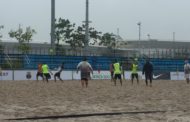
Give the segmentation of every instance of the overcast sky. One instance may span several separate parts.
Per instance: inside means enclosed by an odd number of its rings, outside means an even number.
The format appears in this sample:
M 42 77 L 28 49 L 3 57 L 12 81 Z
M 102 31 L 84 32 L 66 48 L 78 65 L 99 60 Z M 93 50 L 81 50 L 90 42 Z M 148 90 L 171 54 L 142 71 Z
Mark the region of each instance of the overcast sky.
M 190 40 L 190 0 L 89 0 L 89 18 L 92 22 L 90 26 L 103 33 L 110 32 L 117 34 L 117 28 L 119 28 L 119 32 L 120 36 L 127 40 L 134 39 L 132 40 L 138 39 L 138 27 L 137 23 L 140 22 L 142 23 L 141 27 L 142 39 L 146 39 L 148 38 L 147 34 L 150 34 L 150 38 L 154 39 L 163 40 L 173 40 L 173 32 L 175 32 L 175 39 L 178 41 L 186 41 Z M 24 28 L 30 26 L 37 31 L 37 33 L 32 40 L 38 40 L 50 42 L 51 3 L 51 0 L 0 0 L 0 25 L 4 25 L 4 29 L 0 31 L 5 39 L 9 38 L 8 33 L 11 29 L 16 30 L 19 24 Z M 85 4 L 86 0 L 56 0 L 56 18 L 60 17 L 65 19 L 69 19 L 73 23 L 75 23 L 80 26 L 85 19 Z

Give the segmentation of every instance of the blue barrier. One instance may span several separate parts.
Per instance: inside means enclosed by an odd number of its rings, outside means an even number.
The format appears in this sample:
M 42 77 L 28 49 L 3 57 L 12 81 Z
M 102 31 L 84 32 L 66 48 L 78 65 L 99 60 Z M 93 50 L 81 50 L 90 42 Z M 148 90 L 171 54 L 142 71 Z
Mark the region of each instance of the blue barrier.
M 23 65 L 22 69 L 37 69 L 38 62 L 39 63 L 46 63 L 49 65 L 50 69 L 54 69 L 58 68 L 64 61 L 64 66 L 65 70 L 76 70 L 77 64 L 84 58 L 81 56 L 73 56 L 45 55 L 33 55 L 33 54 L 25 56 L 26 55 L 17 55 L 13 54 L 15 55 L 9 55 L 11 58 L 18 59 L 22 61 Z M 131 66 L 125 66 L 130 64 L 132 61 L 133 60 L 127 57 L 115 57 L 95 56 L 88 56 L 87 59 L 92 66 L 94 70 L 109 70 L 109 67 L 112 62 L 116 59 L 121 62 L 122 62 L 125 71 L 126 70 L 130 70 L 129 67 Z M 161 59 L 153 58 L 155 59 L 150 59 L 154 67 L 154 70 L 157 71 L 183 71 L 184 60 L 180 59 Z M 140 59 L 142 58 L 138 59 L 139 63 L 139 70 L 141 71 L 145 62 L 145 59 Z M 5 55 L 1 55 L 1 59 L 0 61 L 1 65 L 5 64 L 6 62 L 6 57 Z

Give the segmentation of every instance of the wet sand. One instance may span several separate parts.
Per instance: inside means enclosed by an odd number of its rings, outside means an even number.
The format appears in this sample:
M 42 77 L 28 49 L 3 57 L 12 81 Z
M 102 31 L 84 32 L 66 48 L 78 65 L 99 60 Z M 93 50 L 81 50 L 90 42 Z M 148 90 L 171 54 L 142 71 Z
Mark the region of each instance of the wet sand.
M 0 81 L 0 122 L 18 122 L 22 121 L 27 122 L 190 122 L 190 84 L 188 84 L 184 81 L 153 81 L 153 87 L 146 87 L 144 81 L 141 81 L 138 86 L 135 81 L 133 86 L 130 81 L 123 81 L 123 86 L 120 86 L 119 81 L 117 82 L 117 86 L 114 86 L 113 83 L 108 80 L 93 80 L 89 81 L 89 88 L 82 88 L 79 80 L 74 81 L 63 81 L 65 82 L 57 81 L 58 82 L 51 81 L 48 83 L 41 81 Z

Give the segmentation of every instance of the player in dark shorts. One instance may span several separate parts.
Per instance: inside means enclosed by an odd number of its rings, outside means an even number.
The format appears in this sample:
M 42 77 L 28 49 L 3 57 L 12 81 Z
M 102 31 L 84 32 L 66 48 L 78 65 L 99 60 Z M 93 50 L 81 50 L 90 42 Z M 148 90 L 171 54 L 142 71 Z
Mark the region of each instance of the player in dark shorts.
M 44 81 L 42 70 L 42 64 L 40 62 L 38 65 L 38 70 L 36 76 L 37 82 L 38 80 L 39 75 L 43 80 Z
M 131 66 L 131 73 L 132 71 L 131 76 L 131 81 L 133 86 L 133 81 L 135 77 L 137 81 L 137 84 L 139 84 L 139 80 L 138 69 L 138 60 L 139 59 L 135 58 Z
M 146 59 L 146 63 L 144 64 L 142 74 L 145 74 L 145 78 L 146 86 L 148 86 L 148 78 L 150 81 L 150 87 L 152 87 L 152 83 L 153 71 L 153 66 L 149 59 Z
M 90 78 L 90 71 L 93 75 L 93 70 L 90 64 L 88 63 L 86 58 L 84 58 L 83 61 L 80 62 L 77 66 L 77 74 L 79 69 L 81 72 L 81 83 L 82 87 L 84 87 L 84 83 L 86 88 L 88 85 L 88 81 Z
M 56 81 L 56 76 L 59 80 L 63 81 L 61 77 L 60 76 L 60 75 L 64 68 L 64 63 L 62 63 L 58 72 L 55 73 L 54 78 L 55 83 Z
M 51 79 L 51 76 L 52 75 L 54 74 L 49 70 L 49 67 L 48 66 L 45 62 L 42 66 L 42 69 L 44 78 L 47 82 L 48 84 L 48 79 Z M 51 75 L 49 74 L 51 73 Z
M 121 78 L 122 69 L 120 64 L 116 59 L 114 65 L 113 63 L 114 71 L 114 83 L 116 87 L 116 80 L 119 79 L 120 81 L 121 87 L 122 85 L 122 76 Z
M 111 63 L 110 65 L 110 69 L 111 79 L 112 82 L 114 79 L 114 72 L 113 63 Z

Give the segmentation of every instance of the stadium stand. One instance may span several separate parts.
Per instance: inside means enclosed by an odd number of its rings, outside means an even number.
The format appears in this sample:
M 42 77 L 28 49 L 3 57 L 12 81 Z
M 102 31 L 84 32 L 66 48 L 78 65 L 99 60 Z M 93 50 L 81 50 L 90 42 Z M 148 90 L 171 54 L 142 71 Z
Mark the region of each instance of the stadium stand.
M 56 69 L 63 61 L 65 64 L 64 70 L 76 70 L 76 68 L 77 64 L 81 61 L 83 57 L 81 56 L 72 56 L 52 55 L 39 55 L 31 54 L 27 55 L 17 54 L 9 54 L 8 56 L 4 54 L 1 54 L 0 59 L 1 57 L 0 62 L 2 69 L 12 69 L 10 68 L 19 69 L 37 69 L 37 64 L 40 63 L 46 63 L 49 65 L 50 69 Z M 91 64 L 94 70 L 109 70 L 109 66 L 111 62 L 112 62 L 116 59 L 120 61 L 122 63 L 124 71 L 125 70 L 130 70 L 129 67 L 131 66 L 129 66 L 132 60 L 131 58 L 125 57 L 116 57 L 112 56 L 108 57 L 104 56 L 88 56 L 87 58 L 88 60 Z M 180 59 L 165 59 L 153 58 L 151 59 L 150 59 L 154 67 L 154 71 L 167 71 L 165 72 L 172 71 L 183 71 L 184 60 Z M 144 58 L 139 58 L 141 59 L 138 59 L 139 63 L 139 67 L 141 71 L 144 63 L 145 63 L 145 59 Z M 12 67 L 10 66 L 12 63 Z

